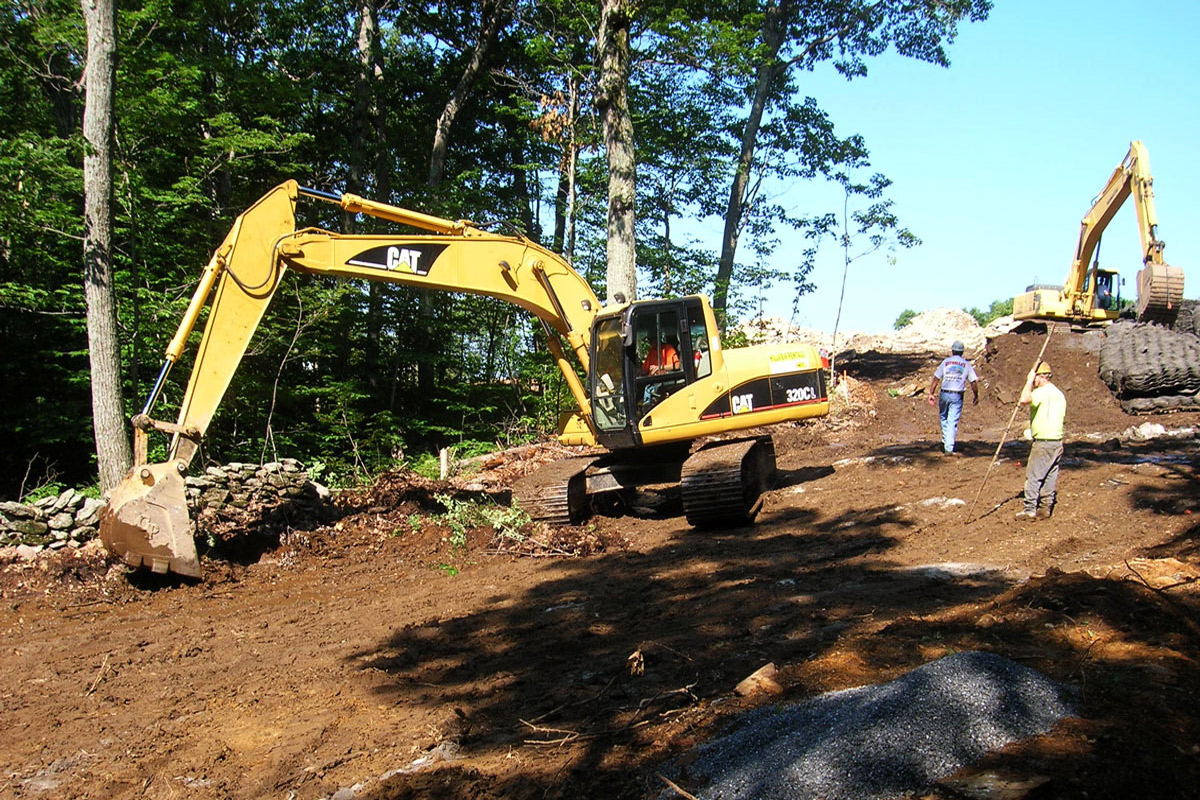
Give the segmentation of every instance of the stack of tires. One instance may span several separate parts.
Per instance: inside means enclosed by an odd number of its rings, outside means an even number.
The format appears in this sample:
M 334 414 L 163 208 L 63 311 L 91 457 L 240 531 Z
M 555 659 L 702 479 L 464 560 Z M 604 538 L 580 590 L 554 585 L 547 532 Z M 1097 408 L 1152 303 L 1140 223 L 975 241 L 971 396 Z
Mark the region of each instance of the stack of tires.
M 1173 330 L 1200 336 L 1200 300 L 1183 300 L 1180 305 L 1175 323 L 1171 326 Z
M 1108 328 L 1100 353 L 1099 375 L 1120 402 L 1124 411 L 1133 414 L 1158 413 L 1177 410 L 1200 410 L 1200 338 L 1192 333 L 1164 328 L 1150 324 L 1120 321 Z M 1186 319 L 1189 324 L 1194 324 L 1190 307 Z

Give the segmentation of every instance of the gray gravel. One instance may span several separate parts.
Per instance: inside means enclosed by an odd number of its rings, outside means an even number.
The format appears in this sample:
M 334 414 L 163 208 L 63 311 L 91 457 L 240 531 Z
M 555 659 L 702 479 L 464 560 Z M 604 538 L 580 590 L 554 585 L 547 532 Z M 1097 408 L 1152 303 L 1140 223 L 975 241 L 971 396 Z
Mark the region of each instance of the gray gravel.
M 682 776 L 678 770 L 667 770 L 681 786 L 703 800 L 861 800 L 896 797 L 923 790 L 1009 742 L 1048 731 L 1059 719 L 1074 714 L 1072 692 L 1039 673 L 998 655 L 981 652 L 963 652 L 924 665 L 888 683 L 829 693 L 792 707 L 764 707 L 749 713 L 734 732 L 702 745 Z M 671 789 L 661 794 L 663 799 L 678 796 Z

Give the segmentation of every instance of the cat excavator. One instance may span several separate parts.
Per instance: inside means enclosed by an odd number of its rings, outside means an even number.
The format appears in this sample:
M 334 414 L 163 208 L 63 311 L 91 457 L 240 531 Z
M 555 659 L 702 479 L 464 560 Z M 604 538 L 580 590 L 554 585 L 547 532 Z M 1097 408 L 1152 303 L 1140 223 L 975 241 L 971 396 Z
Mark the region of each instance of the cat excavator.
M 1090 263 L 1106 227 L 1129 197 L 1134 197 L 1143 264 L 1137 275 L 1137 295 L 1134 313 L 1138 321 L 1171 324 L 1178 313 L 1184 292 L 1184 269 L 1165 264 L 1163 254 L 1164 242 L 1158 238 L 1158 222 L 1154 204 L 1153 184 L 1146 147 L 1135 139 L 1082 220 L 1077 246 L 1067 277 L 1062 286 L 1030 286 L 1025 293 L 1015 296 L 1012 314 L 1015 320 L 1060 321 L 1079 327 L 1106 326 L 1121 315 L 1119 296 L 1120 280 L 1116 271 L 1100 269 L 1097 263 Z
M 205 267 L 142 412 L 133 418 L 134 467 L 111 492 L 99 526 L 104 545 L 130 566 L 200 577 L 194 523 L 188 513 L 184 477 L 285 272 L 393 283 L 500 298 L 521 307 L 540 320 L 549 349 L 578 407 L 559 420 L 559 440 L 565 444 L 600 446 L 598 453 L 552 462 L 512 487 L 514 500 L 534 518 L 561 525 L 582 519 L 600 499 L 648 485 L 678 484 L 686 519 L 696 527 L 734 526 L 754 521 L 776 467 L 772 438 L 752 428 L 828 414 L 827 359 L 814 346 L 795 344 L 722 348 L 712 307 L 704 295 L 602 304 L 584 279 L 560 256 L 517 233 L 501 233 L 464 220 L 452 221 L 349 194 L 333 194 L 288 181 L 271 190 L 240 215 Z M 355 235 L 295 225 L 299 199 L 336 203 L 346 213 L 369 215 L 421 233 Z M 208 313 L 174 423 L 151 416 L 174 364 L 181 360 L 206 304 Z M 171 436 L 166 461 L 147 464 L 150 431 Z

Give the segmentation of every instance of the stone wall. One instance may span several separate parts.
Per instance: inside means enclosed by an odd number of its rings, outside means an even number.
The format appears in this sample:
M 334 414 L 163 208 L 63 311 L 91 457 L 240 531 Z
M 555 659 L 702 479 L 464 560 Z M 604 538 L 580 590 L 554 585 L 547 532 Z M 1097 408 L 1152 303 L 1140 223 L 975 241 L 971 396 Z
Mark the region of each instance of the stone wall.
M 329 489 L 310 481 L 302 465 L 293 458 L 261 465 L 240 463 L 207 468 L 203 475 L 185 477 L 187 501 L 192 520 L 204 509 L 219 510 L 226 507 L 245 509 L 253 505 L 269 507 L 285 502 L 297 502 L 321 505 L 330 497 Z M 0 547 L 19 547 L 22 557 L 64 548 L 78 548 L 97 537 L 99 512 L 104 506 L 104 501 L 86 497 L 74 489 L 68 489 L 62 494 L 41 499 L 31 504 L 0 502 Z
M 204 474 L 185 478 L 188 503 L 194 519 L 197 512 L 205 508 L 219 509 L 229 506 L 245 509 L 253 503 L 271 505 L 284 501 L 313 497 L 322 502 L 329 498 L 329 489 L 310 481 L 302 465 L 293 458 L 261 465 L 235 462 L 221 467 L 208 467 Z
M 99 511 L 104 505 L 103 501 L 85 496 L 73 489 L 68 489 L 60 495 L 47 497 L 28 505 L 14 502 L 0 502 L 0 546 L 20 546 L 53 550 L 69 547 L 77 548 L 96 537 Z

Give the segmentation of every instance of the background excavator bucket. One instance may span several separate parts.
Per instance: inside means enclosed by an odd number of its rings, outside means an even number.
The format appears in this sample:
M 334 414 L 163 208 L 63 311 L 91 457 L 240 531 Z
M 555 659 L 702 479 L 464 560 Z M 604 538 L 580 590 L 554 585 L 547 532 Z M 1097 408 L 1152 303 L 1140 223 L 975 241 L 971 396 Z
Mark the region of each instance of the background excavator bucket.
M 188 516 L 184 481 L 177 462 L 139 465 L 111 492 L 108 505 L 100 514 L 100 537 L 107 548 L 132 567 L 145 566 L 157 573 L 173 572 L 185 576 L 199 578 L 201 573 L 194 537 L 194 524 Z

